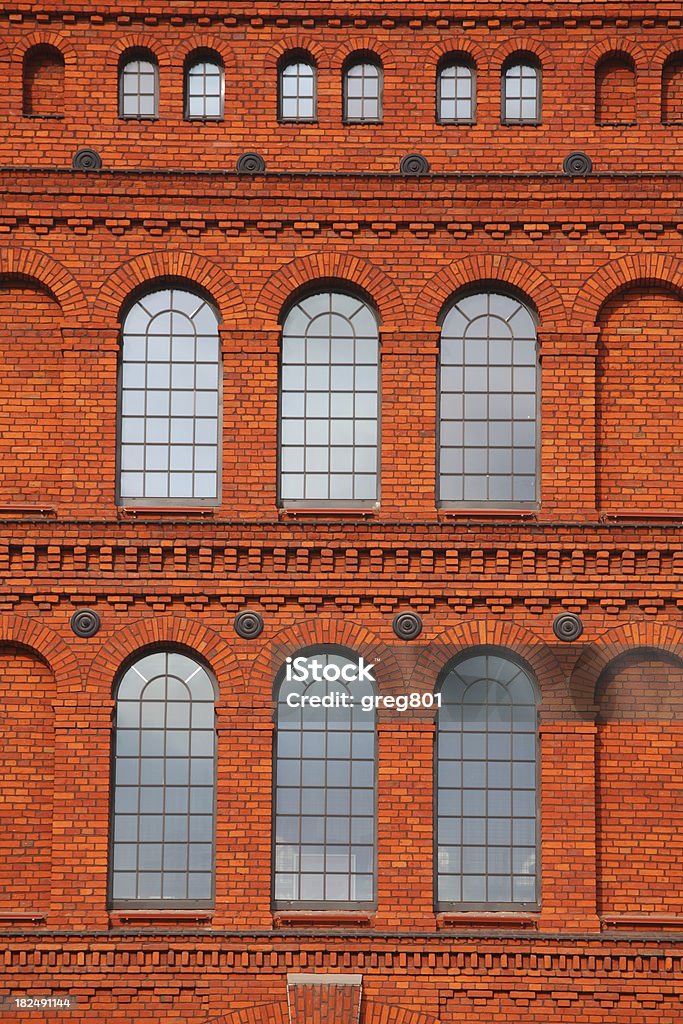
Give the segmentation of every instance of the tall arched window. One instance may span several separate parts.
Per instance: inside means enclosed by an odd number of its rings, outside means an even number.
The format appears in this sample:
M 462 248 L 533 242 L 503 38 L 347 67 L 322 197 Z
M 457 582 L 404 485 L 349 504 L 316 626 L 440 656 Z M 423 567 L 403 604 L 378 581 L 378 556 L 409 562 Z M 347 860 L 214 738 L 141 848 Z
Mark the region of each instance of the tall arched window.
M 302 299 L 290 308 L 283 325 L 280 412 L 280 499 L 283 504 L 338 505 L 374 504 L 378 496 L 378 416 L 379 342 L 377 316 L 363 300 L 344 292 L 322 291 Z
M 632 59 L 628 54 L 616 52 L 605 55 L 596 66 L 595 77 L 595 115 L 597 124 L 633 124 L 637 118 L 636 69 Z
M 522 123 L 541 123 L 541 68 L 536 58 L 529 54 L 515 54 L 506 61 L 502 74 L 502 121 L 507 124 Z
M 343 119 L 347 122 L 381 122 L 382 116 L 383 70 L 380 60 L 372 53 L 359 52 L 350 56 L 345 63 L 343 73 Z
M 306 52 L 290 52 L 280 60 L 278 74 L 278 116 L 281 121 L 314 121 L 317 117 L 317 68 Z
M 483 649 L 459 659 L 446 673 L 441 688 L 442 701 L 437 720 L 437 803 L 436 807 L 437 899 L 440 906 L 457 905 L 464 909 L 485 905 L 491 909 L 511 907 L 532 907 L 538 904 L 537 689 L 529 672 L 521 662 L 503 650 Z
M 209 907 L 213 899 L 215 763 L 214 683 L 202 665 L 178 651 L 164 650 L 145 655 L 133 663 L 122 676 L 116 691 L 114 747 L 114 778 L 110 870 L 110 899 L 113 907 L 130 905 L 149 906 L 189 903 Z
M 224 65 L 219 55 L 212 51 L 196 51 L 188 57 L 185 66 L 185 117 L 189 120 L 221 120 L 224 115 Z
M 475 119 L 476 102 L 475 97 L 475 67 L 470 58 L 464 55 L 449 55 L 440 62 L 437 72 L 437 94 L 436 98 L 438 123 L 473 123 Z
M 284 671 L 276 683 L 274 695 L 277 702 L 275 760 L 274 893 L 275 906 L 307 905 L 316 906 L 372 904 L 375 899 L 376 728 L 374 707 L 364 711 L 361 701 L 374 695 L 374 682 L 358 678 L 359 659 L 350 653 L 323 646 L 298 652 L 290 661 L 290 680 Z M 332 707 L 313 706 L 332 695 L 335 702 Z M 354 705 L 342 706 L 344 694 Z
M 159 72 L 157 60 L 151 52 L 143 49 L 128 50 L 122 57 L 119 66 L 119 116 L 128 119 L 156 118 L 158 114 L 159 100 Z
M 59 50 L 52 46 L 40 44 L 31 48 L 25 53 L 23 60 L 23 116 L 42 117 L 55 117 L 63 115 L 65 64 L 63 56 Z
M 670 124 L 683 124 L 683 53 L 677 51 L 667 59 L 662 72 L 662 122 Z
M 219 502 L 219 460 L 221 375 L 217 311 L 207 300 L 195 293 L 177 288 L 164 288 L 146 293 L 129 309 L 123 321 L 120 407 L 119 470 L 119 504 L 215 504 Z
M 539 373 L 535 318 L 530 309 L 517 298 L 494 291 L 485 291 L 461 297 L 451 306 L 443 319 L 439 377 L 439 448 L 438 498 L 441 503 L 476 507 L 482 505 L 531 506 L 537 501 L 538 383 Z

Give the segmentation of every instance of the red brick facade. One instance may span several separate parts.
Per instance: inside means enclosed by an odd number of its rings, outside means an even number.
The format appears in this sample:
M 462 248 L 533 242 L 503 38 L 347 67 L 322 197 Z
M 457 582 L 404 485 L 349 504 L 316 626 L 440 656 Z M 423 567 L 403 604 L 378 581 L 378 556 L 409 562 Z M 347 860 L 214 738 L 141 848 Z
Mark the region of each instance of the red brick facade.
M 53 1019 L 174 1024 L 352 1024 L 527 1024 L 677 1024 L 681 1019 L 683 621 L 682 325 L 683 17 L 677 3 L 336 3 L 129 3 L 65 4 L 44 0 L 1 10 L 0 409 L 0 785 L 0 951 L 2 996 L 75 996 L 79 1007 Z M 540 688 L 540 909 L 536 912 L 437 912 L 434 895 L 434 714 L 379 716 L 376 911 L 273 911 L 271 851 L 274 672 L 287 652 L 332 643 L 380 657 L 380 692 L 433 691 L 446 664 L 468 649 L 508 648 L 523 657 Z M 218 685 L 215 910 L 111 910 L 108 901 L 111 733 L 116 680 L 131 657 L 163 646 L 190 652 L 210 668 Z M 132 509 L 116 505 L 118 372 L 122 310 L 140 291 L 162 281 L 206 293 L 220 313 L 223 378 L 222 494 L 220 508 Z M 279 358 L 283 307 L 318 281 L 355 290 L 378 310 L 381 354 L 381 502 L 376 510 L 287 511 L 277 502 Z M 441 314 L 454 295 L 490 284 L 519 296 L 537 313 L 541 372 L 539 508 L 439 509 L 436 502 L 437 374 Z M 350 52 L 374 52 L 385 72 L 382 124 L 342 124 L 340 73 Z M 277 68 L 283 53 L 304 50 L 318 65 L 318 120 L 311 124 L 277 123 Z M 188 53 L 214 50 L 225 66 L 225 119 L 192 123 L 183 117 L 183 69 Z M 435 124 L 435 74 L 442 56 L 466 53 L 476 66 L 476 125 Z M 518 52 L 534 55 L 543 75 L 541 124 L 501 125 L 500 70 Z M 155 121 L 118 118 L 118 72 L 122 54 L 141 48 L 154 54 L 159 66 L 159 116 Z M 424 632 L 411 643 L 396 639 L 391 619 L 405 609 L 421 614 Z M 552 622 L 563 611 L 580 614 L 585 632 L 573 643 L 557 642 Z M 69 617 L 83 606 L 97 610 L 103 627 L 89 640 L 73 634 Z M 240 639 L 232 623 L 244 608 L 261 612 L 266 627 L 256 640 Z M 574 150 L 592 157 L 591 176 L 564 175 L 563 159 Z M 101 154 L 102 171 L 71 170 L 72 156 L 86 146 Z M 430 175 L 399 175 L 400 159 L 411 152 L 427 157 Z M 236 160 L 247 151 L 263 156 L 266 174 L 236 174 Z

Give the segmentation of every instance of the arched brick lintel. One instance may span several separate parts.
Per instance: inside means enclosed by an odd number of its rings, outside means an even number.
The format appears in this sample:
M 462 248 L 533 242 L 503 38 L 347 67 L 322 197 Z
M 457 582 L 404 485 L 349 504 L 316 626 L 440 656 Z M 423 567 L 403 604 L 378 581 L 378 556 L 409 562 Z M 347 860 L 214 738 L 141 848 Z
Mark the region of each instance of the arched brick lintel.
M 560 293 L 553 283 L 530 263 L 500 254 L 469 257 L 455 262 L 443 268 L 424 286 L 415 305 L 415 317 L 434 326 L 444 306 L 451 296 L 462 289 L 478 284 L 500 284 L 512 287 L 526 295 L 535 305 L 540 317 L 541 325 L 544 329 L 561 329 L 566 323 L 566 309 Z
M 289 1024 L 289 1013 L 286 1001 L 277 1003 L 262 1004 L 258 1006 L 240 1009 L 219 1017 L 211 1017 L 205 1024 Z
M 642 72 L 647 70 L 649 62 L 645 51 L 634 41 L 625 37 L 614 36 L 602 40 L 587 51 L 583 61 L 583 70 L 589 72 L 595 69 L 599 62 L 605 57 L 612 55 L 616 56 L 625 55 L 631 58 L 637 71 Z
M 54 675 L 57 692 L 72 691 L 80 674 L 77 660 L 73 652 L 60 636 L 39 620 L 14 614 L 2 614 L 0 618 L 0 644 L 12 644 L 34 653 L 46 663 Z
M 284 55 L 292 52 L 301 51 L 309 53 L 314 60 L 319 71 L 330 69 L 330 59 L 327 53 L 316 39 L 306 34 L 290 34 L 279 40 L 268 50 L 265 56 L 265 65 L 271 69 L 276 68 Z
M 332 70 L 339 71 L 349 57 L 356 53 L 365 51 L 373 53 L 381 60 L 384 71 L 393 71 L 396 66 L 396 60 L 389 48 L 381 41 L 373 35 L 366 34 L 352 37 L 348 39 L 336 51 L 332 56 L 331 65 Z
M 253 663 L 251 675 L 251 688 L 255 690 L 262 689 L 264 680 L 272 683 L 277 672 L 284 663 L 286 657 L 304 648 L 326 645 L 346 647 L 361 655 L 369 662 L 375 663 L 375 673 L 380 691 L 386 693 L 403 690 L 404 676 L 391 645 L 383 642 L 365 627 L 348 619 L 313 617 L 303 622 L 288 627 L 278 632 L 267 647 L 263 647 Z
M 109 70 L 118 70 L 119 61 L 122 55 L 130 50 L 140 49 L 149 50 L 155 57 L 160 69 L 165 69 L 171 66 L 171 59 L 168 50 L 156 36 L 142 32 L 138 32 L 118 38 L 106 56 L 106 62 Z
M 47 289 L 60 306 L 63 314 L 73 316 L 85 316 L 88 312 L 88 304 L 80 285 L 64 266 L 38 250 L 4 248 L 0 250 L 0 278 L 19 278 L 28 279 Z
M 349 254 L 323 251 L 298 258 L 283 266 L 271 276 L 262 290 L 257 301 L 257 313 L 265 320 L 277 325 L 284 305 L 297 291 L 316 281 L 339 281 L 340 285 L 354 285 L 366 292 L 378 309 L 383 329 L 390 329 L 405 326 L 406 316 L 403 299 L 397 287 L 385 272 L 368 261 Z
M 421 651 L 416 661 L 408 689 L 433 691 L 441 673 L 452 659 L 464 654 L 469 650 L 485 646 L 505 648 L 521 657 L 530 667 L 541 691 L 541 707 L 546 713 L 550 710 L 571 710 L 568 698 L 565 675 L 548 644 L 533 632 L 515 623 L 482 619 L 463 622 L 438 634 Z
M 439 1020 L 433 1016 L 420 1012 L 411 1011 L 397 1006 L 385 1005 L 370 1000 L 366 1006 L 363 1016 L 364 1024 L 439 1024 Z
M 553 71 L 555 67 L 555 61 L 551 51 L 538 37 L 522 35 L 508 40 L 499 47 L 492 56 L 489 65 L 491 69 L 501 69 L 509 57 L 517 53 L 527 53 L 535 57 L 540 64 L 543 72 Z
M 15 59 L 21 62 L 27 53 L 38 47 L 50 47 L 59 52 L 63 58 L 65 67 L 75 67 L 77 63 L 77 53 L 69 40 L 58 33 L 37 31 L 23 38 L 17 46 L 14 52 Z
M 88 673 L 85 687 L 89 692 L 109 695 L 123 663 L 132 656 L 151 648 L 166 644 L 184 648 L 191 656 L 195 654 L 205 661 L 216 677 L 219 690 L 219 705 L 243 689 L 243 671 L 229 646 L 220 635 L 202 624 L 184 617 L 175 616 L 151 615 L 150 617 L 136 620 L 117 630 L 111 638 L 106 641 L 94 658 Z
M 634 621 L 608 629 L 596 641 L 586 648 L 576 664 L 570 678 L 570 690 L 575 701 L 585 705 L 594 703 L 596 686 L 605 668 L 617 658 L 627 653 L 645 649 L 652 650 L 675 656 L 683 660 L 683 629 L 673 624 L 654 621 Z
M 673 56 L 683 57 L 683 37 L 679 36 L 673 39 L 669 39 L 666 43 L 662 44 L 652 56 L 650 64 L 652 69 L 658 72 L 662 71 L 668 59 Z
M 131 294 L 143 286 L 152 285 L 160 279 L 179 279 L 198 286 L 208 293 L 218 307 L 224 322 L 228 325 L 232 322 L 246 318 L 247 310 L 240 290 L 227 276 L 223 268 L 214 263 L 191 252 L 161 250 L 138 255 L 118 268 L 101 284 L 95 306 L 95 314 L 105 322 L 118 323 L 122 307 Z
M 583 285 L 577 296 L 574 306 L 572 319 L 576 322 L 588 325 L 595 325 L 604 304 L 615 292 L 626 287 L 643 284 L 677 289 L 683 292 L 683 260 L 668 255 L 653 253 L 629 255 L 601 266 Z

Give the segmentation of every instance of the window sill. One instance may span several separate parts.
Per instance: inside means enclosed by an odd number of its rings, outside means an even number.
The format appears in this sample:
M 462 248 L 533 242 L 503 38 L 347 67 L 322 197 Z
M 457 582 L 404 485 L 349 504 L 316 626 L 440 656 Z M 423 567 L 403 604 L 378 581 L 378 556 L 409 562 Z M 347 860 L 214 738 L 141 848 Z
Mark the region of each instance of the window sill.
M 28 516 L 37 515 L 47 517 L 54 517 L 58 514 L 56 508 L 48 506 L 42 506 L 18 505 L 0 505 L 0 517 Z
M 538 515 L 538 508 L 522 508 L 518 509 L 501 507 L 502 508 L 470 508 L 442 507 L 437 510 L 438 517 L 445 519 L 451 518 L 470 519 L 488 518 L 499 519 L 517 519 L 536 520 Z
M 377 516 L 379 510 L 375 507 L 359 508 L 329 508 L 325 507 L 313 508 L 297 507 L 279 509 L 280 519 L 315 518 L 330 518 L 334 519 L 343 518 L 353 519 L 372 518 Z
M 442 911 L 437 914 L 437 927 L 441 928 L 466 927 L 478 928 L 525 929 L 538 929 L 538 912 L 484 912 L 474 911 L 470 912 Z
M 602 512 L 599 516 L 600 522 L 637 521 L 661 520 L 680 521 L 683 517 L 683 511 L 679 510 L 675 511 L 649 510 L 641 512 Z
M 600 919 L 602 928 L 656 930 L 683 930 L 683 916 L 674 914 L 644 913 L 601 915 Z
M 118 511 L 120 516 L 128 518 L 135 518 L 141 516 L 151 515 L 158 516 L 213 516 L 218 510 L 218 506 L 119 506 Z
M 294 910 L 288 911 L 282 910 L 273 912 L 273 924 L 277 928 L 316 927 L 331 927 L 335 928 L 354 927 L 369 927 L 372 923 L 374 915 L 371 911 L 348 911 Z
M 44 913 L 39 913 L 15 911 L 0 911 L 0 928 L 9 928 L 25 926 L 30 926 L 37 927 L 45 924 L 48 916 Z
M 151 909 L 129 910 L 112 910 L 109 911 L 110 925 L 115 927 L 133 925 L 176 925 L 181 926 L 189 923 L 204 924 L 210 924 L 214 913 L 213 909 L 197 910 L 160 910 L 156 911 Z
M 36 120 L 47 120 L 51 121 L 60 120 L 64 120 L 64 114 L 29 114 L 25 113 L 22 115 L 25 119 Z

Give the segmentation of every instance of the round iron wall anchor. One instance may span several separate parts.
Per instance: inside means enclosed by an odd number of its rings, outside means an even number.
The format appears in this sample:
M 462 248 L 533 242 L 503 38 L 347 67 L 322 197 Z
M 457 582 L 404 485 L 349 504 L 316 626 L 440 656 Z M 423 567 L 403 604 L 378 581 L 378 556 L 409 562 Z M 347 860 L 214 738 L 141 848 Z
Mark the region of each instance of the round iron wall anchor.
M 592 170 L 592 162 L 589 156 L 585 152 L 577 151 L 569 154 L 565 159 L 563 163 L 563 169 L 565 174 L 572 177 L 579 176 L 587 176 L 591 174 Z
M 430 166 L 428 160 L 423 156 L 419 154 L 408 154 L 401 159 L 400 164 L 400 173 L 405 176 L 419 176 L 428 174 L 430 170 Z
M 102 167 L 102 159 L 98 152 L 90 148 L 83 148 L 76 152 L 72 160 L 72 168 L 76 170 L 87 171 L 99 171 Z
M 553 626 L 553 632 L 558 639 L 565 642 L 571 642 L 576 640 L 583 634 L 583 625 L 579 616 L 572 613 L 564 613 L 559 615 L 554 619 Z
M 237 160 L 236 169 L 238 173 L 249 174 L 257 174 L 264 173 L 266 169 L 265 161 L 260 154 L 253 152 L 248 152 L 241 155 Z
M 250 611 L 243 611 L 238 614 L 234 621 L 234 627 L 237 634 L 241 637 L 247 639 L 254 639 L 260 635 L 264 627 L 264 622 L 263 618 L 258 612 Z
M 403 640 L 412 640 L 419 636 L 422 631 L 422 619 L 418 614 L 411 612 L 401 612 L 394 617 L 393 624 L 393 630 L 398 637 Z
M 101 625 L 101 621 L 100 617 L 96 611 L 85 608 L 75 611 L 72 615 L 70 621 L 71 628 L 76 635 L 83 638 L 89 638 L 95 635 L 99 630 Z

